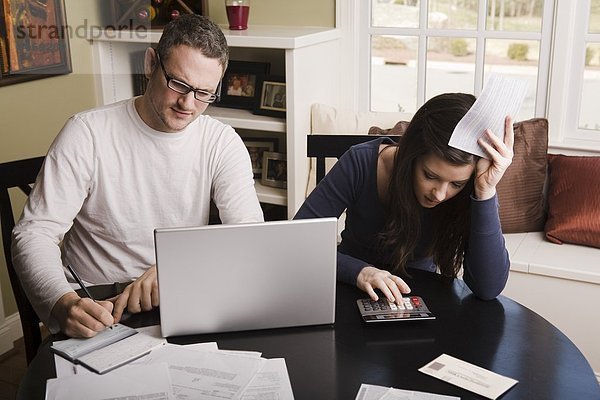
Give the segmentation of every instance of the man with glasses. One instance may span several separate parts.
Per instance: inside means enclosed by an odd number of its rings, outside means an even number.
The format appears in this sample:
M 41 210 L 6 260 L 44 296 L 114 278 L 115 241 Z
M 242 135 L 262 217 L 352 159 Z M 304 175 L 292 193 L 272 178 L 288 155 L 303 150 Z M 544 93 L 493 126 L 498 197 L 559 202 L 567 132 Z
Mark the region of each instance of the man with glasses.
M 203 16 L 185 15 L 167 24 L 156 49 L 147 48 L 144 61 L 147 89 L 142 96 L 80 113 L 69 119 L 50 148 L 38 180 L 28 200 L 21 218 L 13 232 L 13 259 L 21 281 L 37 313 L 53 333 L 60 330 L 71 337 L 89 337 L 120 320 L 125 310 L 133 313 L 149 310 L 158 305 L 158 290 L 152 232 L 156 228 L 204 225 L 208 223 L 211 198 L 217 206 L 222 223 L 262 222 L 263 214 L 256 196 L 250 157 L 240 137 L 231 127 L 202 114 L 220 95 L 220 83 L 228 62 L 228 46 L 219 27 Z M 78 296 L 73 290 L 75 280 L 67 268 L 69 264 L 87 285 L 134 281 L 121 293 L 107 301 L 96 301 Z

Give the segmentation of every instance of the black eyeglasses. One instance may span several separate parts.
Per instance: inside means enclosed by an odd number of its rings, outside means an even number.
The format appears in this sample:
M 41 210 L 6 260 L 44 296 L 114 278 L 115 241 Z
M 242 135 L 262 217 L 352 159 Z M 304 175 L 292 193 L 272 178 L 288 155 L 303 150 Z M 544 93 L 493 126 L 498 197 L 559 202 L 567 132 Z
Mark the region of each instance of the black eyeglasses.
M 165 69 L 158 52 L 156 52 L 156 55 L 167 83 L 167 86 L 172 90 L 178 93 L 183 94 L 187 94 L 192 91 L 196 100 L 206 103 L 213 103 L 220 97 L 221 87 L 221 83 L 220 81 L 217 87 L 216 94 L 202 89 L 197 89 L 191 86 L 184 82 L 174 78 L 168 75 Z

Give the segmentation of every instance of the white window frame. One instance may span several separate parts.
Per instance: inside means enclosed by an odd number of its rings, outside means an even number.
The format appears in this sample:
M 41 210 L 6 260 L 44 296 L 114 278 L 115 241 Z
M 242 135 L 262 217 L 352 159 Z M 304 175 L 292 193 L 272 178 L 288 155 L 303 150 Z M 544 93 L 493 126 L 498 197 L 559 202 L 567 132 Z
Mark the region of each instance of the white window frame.
M 549 124 L 549 153 L 600 155 L 600 131 L 596 134 L 578 129 L 579 110 L 583 80 L 585 41 L 600 42 L 600 35 L 591 35 L 586 33 L 590 0 L 545 0 L 544 21 L 541 33 L 519 32 L 516 37 L 526 39 L 530 36 L 538 40 L 534 35 L 549 35 L 551 40 L 540 41 L 540 58 L 535 116 L 548 118 Z M 425 35 L 436 36 L 440 33 L 432 29 L 410 28 L 370 28 L 371 11 L 370 0 L 336 0 L 337 26 L 342 30 L 342 65 L 345 69 L 341 75 L 353 78 L 354 85 L 344 93 L 342 106 L 358 111 L 369 111 L 370 87 L 370 42 L 369 38 L 371 34 L 394 34 L 403 35 L 402 31 L 419 36 L 419 46 L 426 46 Z M 420 51 L 418 79 L 418 106 L 425 100 L 425 51 Z M 478 46 L 474 94 L 478 95 L 481 90 L 483 67 L 484 46 Z M 468 33 L 467 38 L 477 35 L 476 40 L 487 38 L 512 38 L 510 33 L 497 32 L 475 33 L 471 30 L 465 31 L 453 30 L 451 36 L 460 36 L 463 32 Z M 480 0 L 480 25 L 486 21 L 485 0 Z M 426 18 L 427 0 L 421 0 L 421 8 L 420 18 Z M 580 71 L 577 75 L 572 71 Z
M 579 113 L 583 83 L 583 75 L 585 56 L 585 41 L 600 41 L 600 35 L 591 35 L 586 33 L 588 24 L 590 0 L 557 0 L 554 35 L 553 56 L 551 64 L 551 74 L 548 99 L 547 117 L 549 122 L 550 138 L 550 147 L 552 152 L 568 154 L 599 155 L 600 151 L 600 131 L 595 135 L 586 130 L 579 129 Z

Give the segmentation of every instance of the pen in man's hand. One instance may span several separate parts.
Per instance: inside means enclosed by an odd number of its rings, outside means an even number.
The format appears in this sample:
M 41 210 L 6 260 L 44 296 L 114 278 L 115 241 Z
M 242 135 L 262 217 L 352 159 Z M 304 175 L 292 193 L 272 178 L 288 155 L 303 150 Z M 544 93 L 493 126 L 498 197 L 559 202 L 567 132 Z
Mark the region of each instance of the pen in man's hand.
M 84 292 L 91 300 L 96 301 L 94 298 L 83 283 L 81 279 L 75 271 L 71 266 L 72 265 L 66 265 L 67 268 L 70 272 L 73 277 L 77 282 Z
M 83 283 L 83 282 L 79 276 L 71 266 L 72 265 L 67 265 L 66 267 L 77 282 L 88 298 L 89 298 L 95 302 L 97 302 L 96 301 L 87 288 Z M 110 329 L 113 329 L 113 325 L 109 326 Z

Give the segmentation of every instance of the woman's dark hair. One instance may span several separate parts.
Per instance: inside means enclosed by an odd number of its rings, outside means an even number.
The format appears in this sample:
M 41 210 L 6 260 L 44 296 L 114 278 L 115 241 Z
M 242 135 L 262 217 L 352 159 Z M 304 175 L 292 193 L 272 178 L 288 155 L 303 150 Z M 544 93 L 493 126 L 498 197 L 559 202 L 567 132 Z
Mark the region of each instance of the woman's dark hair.
M 209 58 L 218 59 L 224 71 L 226 70 L 229 58 L 229 50 L 225 36 L 219 27 L 206 17 L 193 14 L 185 14 L 173 20 L 165 26 L 157 47 L 158 52 L 164 63 L 168 60 L 171 51 L 175 46 L 184 45 L 201 50 L 202 54 Z
M 382 246 L 394 249 L 388 263 L 395 274 L 406 274 L 406 263 L 411 260 L 421 232 L 421 221 L 422 209 L 414 193 L 414 180 L 417 161 L 426 156 L 432 154 L 454 165 L 476 164 L 478 157 L 447 145 L 455 127 L 475 101 L 474 95 L 459 93 L 449 93 L 436 96 L 427 101 L 416 113 L 409 124 L 404 135 L 400 139 L 395 157 L 389 185 L 389 196 L 386 204 L 387 222 L 380 236 Z M 432 208 L 432 232 L 431 245 L 428 251 L 443 275 L 455 277 L 461 267 L 468 238 L 470 221 L 470 204 L 469 197 L 473 189 L 474 173 L 465 187 L 454 197 Z

